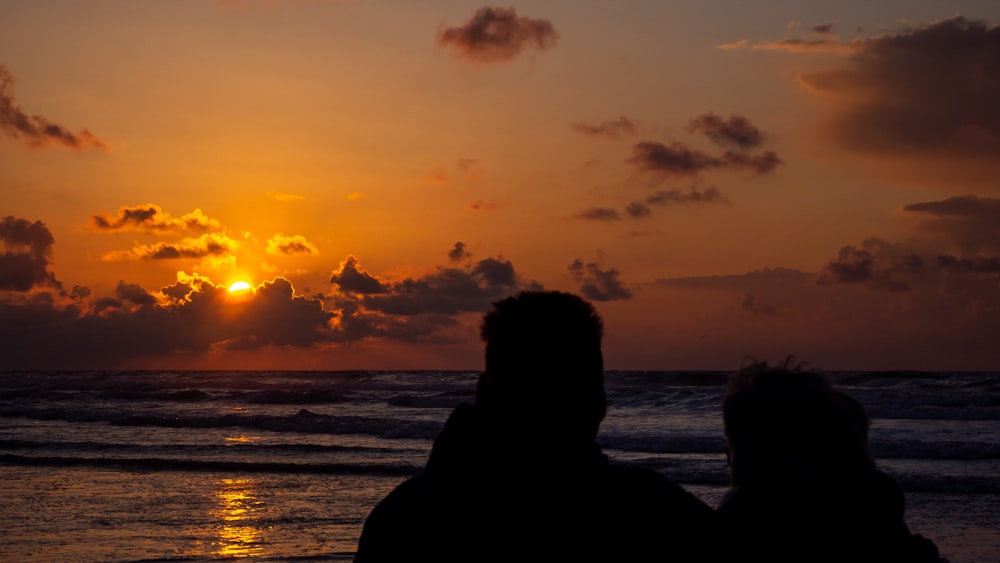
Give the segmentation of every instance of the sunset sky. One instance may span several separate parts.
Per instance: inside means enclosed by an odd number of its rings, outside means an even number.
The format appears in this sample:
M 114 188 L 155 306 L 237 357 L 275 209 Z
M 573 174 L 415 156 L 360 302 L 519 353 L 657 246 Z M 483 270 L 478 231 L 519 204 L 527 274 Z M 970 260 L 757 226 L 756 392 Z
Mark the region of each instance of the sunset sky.
M 68 368 L 349 369 L 478 369 L 483 362 L 477 323 L 491 302 L 522 289 L 570 290 L 592 300 L 606 321 L 605 356 L 608 369 L 732 369 L 747 356 L 775 360 L 790 354 L 826 369 L 1000 369 L 1000 1 L 978 0 L 605 2 L 565 0 L 494 5 L 462 1 L 185 0 L 151 1 L 0 1 L 0 369 Z M 228 291 L 240 280 L 252 288 Z

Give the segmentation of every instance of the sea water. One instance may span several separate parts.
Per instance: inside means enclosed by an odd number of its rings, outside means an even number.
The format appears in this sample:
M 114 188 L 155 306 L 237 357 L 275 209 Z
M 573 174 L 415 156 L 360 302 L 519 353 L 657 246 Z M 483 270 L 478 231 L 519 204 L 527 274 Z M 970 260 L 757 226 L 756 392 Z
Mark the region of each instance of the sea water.
M 433 441 L 454 405 L 473 400 L 477 372 L 411 372 L 147 371 L 143 372 L 16 372 L 0 374 L 0 561 L 211 561 L 245 557 L 263 561 L 350 561 L 367 511 L 398 483 L 422 467 Z M 934 540 L 953 563 L 1000 562 L 1000 372 L 838 372 L 829 374 L 839 387 L 860 401 L 872 417 L 871 444 L 880 467 L 900 482 L 907 494 L 907 522 L 912 530 Z M 613 460 L 652 467 L 714 506 L 725 492 L 728 477 L 719 409 L 727 374 L 720 372 L 629 372 L 607 373 L 609 408 L 598 442 Z

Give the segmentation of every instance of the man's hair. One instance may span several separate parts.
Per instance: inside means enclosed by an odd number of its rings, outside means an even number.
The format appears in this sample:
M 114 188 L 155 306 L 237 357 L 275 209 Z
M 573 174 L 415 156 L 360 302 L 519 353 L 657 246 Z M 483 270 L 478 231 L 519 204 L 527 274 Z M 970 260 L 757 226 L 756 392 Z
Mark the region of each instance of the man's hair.
M 835 389 L 823 374 L 793 366 L 787 360 L 783 365 L 772 367 L 766 363 L 755 363 L 738 371 L 730 377 L 728 390 L 723 402 L 723 421 L 732 456 L 732 478 L 735 485 L 742 485 L 754 480 L 782 478 L 780 473 L 793 467 L 819 473 L 852 472 L 873 467 L 873 463 L 867 452 L 867 418 L 860 404 Z
M 580 425 L 583 418 L 595 433 L 605 411 L 601 341 L 603 330 L 602 320 L 592 305 L 576 295 L 553 291 L 526 291 L 493 303 L 493 309 L 484 316 L 480 335 L 486 343 L 485 372 L 477 392 L 477 403 L 499 411 L 518 412 L 521 416 L 554 421 L 561 418 L 571 425 Z

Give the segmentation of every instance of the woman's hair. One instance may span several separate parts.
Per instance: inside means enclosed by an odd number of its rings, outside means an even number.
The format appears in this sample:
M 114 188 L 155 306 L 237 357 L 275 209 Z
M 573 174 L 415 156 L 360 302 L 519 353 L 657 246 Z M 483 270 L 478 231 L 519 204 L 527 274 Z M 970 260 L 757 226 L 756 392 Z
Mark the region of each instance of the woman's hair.
M 805 472 L 825 475 L 869 469 L 874 465 L 867 449 L 868 418 L 860 404 L 836 389 L 824 375 L 794 364 L 790 358 L 781 364 L 773 367 L 764 362 L 756 362 L 744 367 L 730 377 L 728 390 L 723 402 L 723 422 L 730 449 L 733 485 L 740 485 L 756 480 L 785 478 L 789 472 Z

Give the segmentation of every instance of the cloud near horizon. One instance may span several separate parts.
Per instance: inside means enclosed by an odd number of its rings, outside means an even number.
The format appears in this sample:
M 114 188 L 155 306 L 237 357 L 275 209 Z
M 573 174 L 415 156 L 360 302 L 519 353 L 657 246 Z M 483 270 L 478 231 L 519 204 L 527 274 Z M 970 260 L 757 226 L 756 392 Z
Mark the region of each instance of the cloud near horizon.
M 108 145 L 85 128 L 75 133 L 60 125 L 54 123 L 42 115 L 29 115 L 16 104 L 14 97 L 14 78 L 5 65 L 0 64 L 0 130 L 15 139 L 24 140 L 30 149 L 46 148 L 54 144 L 77 150 L 92 148 L 100 150 L 108 150 Z
M 8 216 L 0 220 L 0 260 L 0 290 L 26 292 L 37 286 L 49 286 L 61 289 L 61 285 L 48 269 L 54 238 L 48 228 L 40 221 L 34 221 Z
M 438 46 L 452 48 L 457 56 L 469 62 L 480 64 L 500 63 L 512 60 L 525 51 L 531 49 L 543 51 L 552 47 L 559 41 L 559 35 L 550 21 L 519 16 L 514 8 L 485 7 L 479 9 L 465 24 L 457 27 L 440 27 L 437 36 Z

